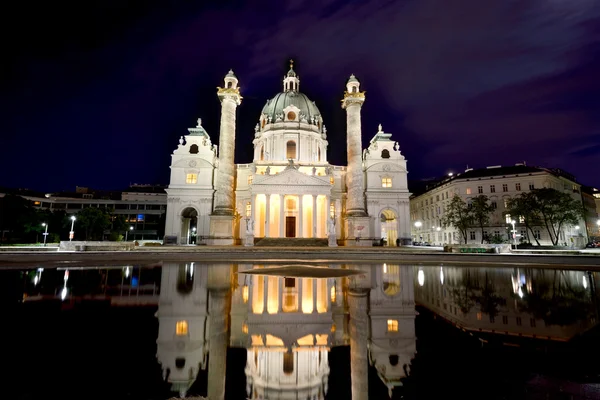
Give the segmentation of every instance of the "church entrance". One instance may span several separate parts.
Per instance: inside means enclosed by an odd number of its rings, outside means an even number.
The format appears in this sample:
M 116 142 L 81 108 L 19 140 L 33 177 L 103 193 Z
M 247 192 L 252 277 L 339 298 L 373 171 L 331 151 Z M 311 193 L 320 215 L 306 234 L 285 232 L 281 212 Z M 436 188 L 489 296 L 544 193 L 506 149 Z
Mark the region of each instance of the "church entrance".
M 188 207 L 182 211 L 181 216 L 181 223 L 180 244 L 196 244 L 197 238 L 198 212 L 194 208 Z
M 285 237 L 291 238 L 295 238 L 296 236 L 296 217 L 294 216 L 286 216 L 285 219 Z
M 380 218 L 381 226 L 381 238 L 384 239 L 384 246 L 397 246 L 396 239 L 398 238 L 397 231 L 397 219 L 396 214 L 391 210 L 387 209 L 382 211 Z

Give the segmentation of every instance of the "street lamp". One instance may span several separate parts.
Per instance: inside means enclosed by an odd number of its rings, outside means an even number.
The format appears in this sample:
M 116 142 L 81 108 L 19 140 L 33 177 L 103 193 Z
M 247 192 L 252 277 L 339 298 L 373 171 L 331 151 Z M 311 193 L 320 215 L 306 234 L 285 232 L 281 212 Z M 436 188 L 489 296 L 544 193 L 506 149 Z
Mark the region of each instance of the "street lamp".
M 46 244 L 48 233 L 48 224 L 44 222 L 43 224 L 42 222 L 42 226 L 45 227 L 45 232 L 43 233 L 44 239 L 44 246 L 46 246 Z
M 516 222 L 515 220 L 511 220 L 512 227 L 513 241 L 514 248 L 516 249 L 517 245 L 516 240 L 516 231 L 515 226 Z
M 72 240 L 74 236 L 74 223 L 76 219 L 76 217 L 74 215 L 69 218 L 73 221 L 72 222 L 71 229 L 69 233 L 69 241 L 73 241 Z
M 128 232 L 126 229 L 126 232 L 125 241 L 129 240 L 128 239 Z M 132 231 L 133 230 L 133 226 L 129 226 L 129 231 Z

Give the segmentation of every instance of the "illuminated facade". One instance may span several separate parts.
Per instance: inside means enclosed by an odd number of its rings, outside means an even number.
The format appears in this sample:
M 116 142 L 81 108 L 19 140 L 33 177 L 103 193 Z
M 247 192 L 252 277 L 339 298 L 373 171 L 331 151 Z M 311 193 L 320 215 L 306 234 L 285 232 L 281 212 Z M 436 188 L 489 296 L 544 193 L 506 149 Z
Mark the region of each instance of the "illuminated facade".
M 340 242 L 370 246 L 376 240 L 383 238 L 387 245 L 410 244 L 409 201 L 406 161 L 398 146 L 380 126 L 367 149 L 362 149 L 361 107 L 366 97 L 354 75 L 347 81 L 343 104 L 347 117 L 347 142 L 348 166 L 335 166 L 328 163 L 327 154 L 329 144 L 323 118 L 315 103 L 299 91 L 300 79 L 291 66 L 283 81 L 283 90 L 265 104 L 255 128 L 252 162 L 248 164 L 236 164 L 229 172 L 235 141 L 235 112 L 241 101 L 237 78 L 230 72 L 225 78 L 224 87 L 219 89 L 222 108 L 219 146 L 214 145 L 198 119 L 197 127 L 189 129 L 189 134 L 181 137 L 179 146 L 172 155 L 171 174 L 168 196 L 166 235 L 175 236 L 180 244 L 200 243 L 217 244 L 253 244 L 253 238 L 328 238 L 331 234 Z

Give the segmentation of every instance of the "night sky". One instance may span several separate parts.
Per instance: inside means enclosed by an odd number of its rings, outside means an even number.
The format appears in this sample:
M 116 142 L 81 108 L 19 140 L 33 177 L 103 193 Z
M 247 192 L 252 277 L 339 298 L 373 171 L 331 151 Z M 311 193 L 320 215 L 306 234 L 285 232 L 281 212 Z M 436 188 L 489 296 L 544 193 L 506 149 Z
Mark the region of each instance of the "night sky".
M 2 61 L 0 65 L 0 186 L 19 187 L 48 191 L 71 190 L 77 185 L 101 189 L 122 189 L 133 183 L 168 184 L 170 155 L 199 116 L 214 143 L 218 143 L 220 105 L 215 90 L 231 67 L 239 78 L 243 100 L 237 114 L 236 163 L 250 163 L 254 128 L 264 103 L 282 89 L 281 80 L 293 57 L 303 92 L 318 104 L 328 129 L 330 163 L 345 164 L 345 115 L 339 104 L 347 77 L 354 72 L 368 96 L 363 108 L 363 142 L 366 146 L 381 122 L 385 131 L 393 134 L 408 162 L 410 180 L 492 165 L 526 164 L 561 168 L 576 175 L 581 183 L 600 187 L 600 3 L 596 0 L 538 0 L 250 1 L 241 1 L 92 0 L 81 2 L 24 2 L 2 7 Z

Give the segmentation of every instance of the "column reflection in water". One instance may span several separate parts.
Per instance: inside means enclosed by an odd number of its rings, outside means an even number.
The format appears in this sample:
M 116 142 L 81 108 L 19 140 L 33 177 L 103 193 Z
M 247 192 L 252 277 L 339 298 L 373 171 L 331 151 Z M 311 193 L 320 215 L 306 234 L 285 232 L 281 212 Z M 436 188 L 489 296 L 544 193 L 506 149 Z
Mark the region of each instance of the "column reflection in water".
M 483 268 L 451 267 L 443 266 L 444 279 L 441 281 L 440 267 L 414 267 L 419 278 L 415 281 L 416 295 L 416 302 L 460 328 L 468 331 L 490 333 L 502 335 L 507 339 L 511 337 L 526 337 L 562 341 L 567 341 L 575 335 L 592 327 L 598 320 L 593 281 L 595 276 L 586 271 L 548 270 L 525 268 Z
M 165 263 L 162 270 L 161 290 L 158 309 L 156 316 L 159 321 L 159 330 L 157 342 L 157 358 L 162 368 L 164 379 L 169 382 L 173 391 L 184 397 L 196 379 L 200 369 L 209 368 L 208 396 L 212 399 L 224 399 L 226 358 L 229 328 L 227 324 L 229 312 L 231 273 L 232 265 L 205 265 L 193 263 Z

